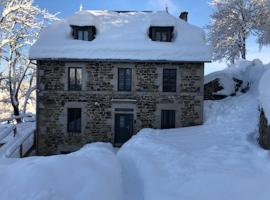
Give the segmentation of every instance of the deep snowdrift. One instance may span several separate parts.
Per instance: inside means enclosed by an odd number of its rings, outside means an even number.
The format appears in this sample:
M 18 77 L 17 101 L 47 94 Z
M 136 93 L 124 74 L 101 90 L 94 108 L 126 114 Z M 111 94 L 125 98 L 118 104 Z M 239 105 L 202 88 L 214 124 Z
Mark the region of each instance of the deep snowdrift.
M 120 165 L 115 155 L 114 150 L 111 145 L 107 144 L 97 143 L 86 146 L 79 151 L 72 154 L 47 157 L 33 157 L 22 159 L 0 159 L 0 200 L 74 200 L 76 199 L 81 200 L 87 199 L 100 200 L 121 200 L 122 196 L 121 170 Z
M 180 19 L 175 17 L 164 11 L 154 12 L 135 12 L 119 13 L 111 11 L 81 11 L 69 18 L 55 22 L 51 25 L 43 30 L 38 41 L 33 46 L 30 51 L 30 59 L 44 59 L 48 58 L 69 59 L 120 59 L 143 60 L 150 60 L 195 61 L 211 61 L 211 54 L 209 46 L 206 45 L 205 34 L 202 28 L 191 25 Z M 150 26 L 174 26 L 174 38 L 173 42 L 155 42 L 149 39 L 148 33 Z M 95 26 L 97 30 L 96 38 L 92 41 L 87 41 L 73 40 L 70 25 L 85 26 Z
M 253 87 L 254 88 L 258 87 L 258 84 L 263 74 L 270 65 L 264 65 L 260 60 L 256 59 L 252 61 L 242 60 L 237 61 L 235 64 L 228 67 L 223 70 L 212 73 L 206 76 L 205 75 L 205 79 L 204 83 L 206 84 L 216 79 L 219 79 L 219 82 L 224 89 L 217 92 L 215 94 L 229 96 L 238 92 L 239 94 L 244 88 L 244 90 L 249 87 Z M 234 77 L 235 78 L 243 82 L 237 92 L 236 90 L 236 86 L 237 82 L 233 81 Z
M 258 117 L 258 102 L 255 96 L 251 94 L 245 94 L 238 97 L 231 97 L 221 101 L 215 102 L 206 102 L 205 106 L 206 116 L 206 120 L 205 125 L 201 126 L 168 130 L 159 130 L 145 129 L 135 136 L 119 150 L 118 156 L 122 162 L 123 170 L 124 184 L 127 195 L 132 200 L 177 200 L 181 199 L 190 200 L 229 200 L 238 200 L 242 199 L 249 200 L 268 200 L 270 195 L 269 185 L 270 175 L 270 160 L 269 153 L 260 149 L 256 143 L 256 132 Z
M 261 107 L 263 108 L 265 115 L 268 120 L 269 124 L 270 122 L 270 66 L 269 64 L 269 69 L 265 72 L 260 81 L 259 86 L 259 98 L 261 103 Z
M 242 199 L 249 200 L 268 200 L 270 195 L 269 185 L 270 175 L 270 159 L 269 152 L 263 150 L 256 144 L 259 114 L 258 107 L 260 103 L 258 96 L 258 84 L 262 75 L 269 66 L 264 65 L 258 60 L 251 61 L 241 61 L 227 69 L 210 75 L 206 78 L 206 82 L 215 78 L 220 77 L 223 82 L 225 91 L 229 91 L 228 94 L 233 90 L 232 77 L 238 78 L 251 88 L 244 94 L 239 94 L 233 97 L 229 97 L 220 101 L 205 101 L 205 121 L 204 125 L 200 126 L 167 130 L 162 130 L 144 129 L 124 145 L 118 152 L 118 156 L 122 163 L 125 191 L 127 192 L 126 196 L 133 200 L 177 200 L 181 199 L 192 200 L 200 200 L 204 199 L 211 200 L 238 200 Z M 264 75 L 265 79 L 269 82 L 268 76 Z M 263 88 L 269 87 L 269 84 Z
M 218 101 L 205 101 L 205 124 L 200 126 L 167 130 L 144 129 L 124 145 L 116 154 L 111 145 L 100 143 L 88 145 L 79 151 L 72 154 L 59 156 L 26 158 L 21 160 L 15 159 L 0 159 L 0 199 L 19 199 L 25 200 L 32 199 L 45 200 L 49 199 L 56 200 L 82 199 L 107 200 L 212 200 L 268 200 L 270 195 L 269 185 L 270 175 L 270 154 L 259 147 L 256 140 L 257 136 L 258 120 L 260 100 L 259 94 L 269 94 L 269 81 L 270 71 L 266 72 L 262 79 L 259 93 L 257 88 L 259 80 L 267 66 L 262 66 L 259 61 L 239 63 L 239 68 L 228 69 L 227 72 L 239 75 L 244 80 L 250 83 L 250 90 L 245 94 L 241 94 Z M 265 101 L 268 106 L 270 101 Z

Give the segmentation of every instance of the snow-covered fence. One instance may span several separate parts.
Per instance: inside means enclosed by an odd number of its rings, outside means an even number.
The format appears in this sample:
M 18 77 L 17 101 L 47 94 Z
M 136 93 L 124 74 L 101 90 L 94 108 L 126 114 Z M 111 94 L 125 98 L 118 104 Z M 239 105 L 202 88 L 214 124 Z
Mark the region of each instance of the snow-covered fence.
M 28 120 L 26 119 L 33 118 L 33 115 L 31 114 L 24 114 L 19 116 L 15 116 L 8 118 L 0 119 L 0 123 L 5 123 L 9 124 L 14 122 L 18 119 L 21 119 L 23 123 L 24 122 Z
M 23 157 L 29 153 L 33 148 L 34 147 L 35 135 L 35 130 L 31 129 L 33 128 L 29 128 L 23 131 L 25 132 L 18 137 L 16 139 L 15 137 L 13 142 L 8 143 L 2 147 L 1 151 L 0 152 L 0 157 L 5 158 L 15 157 L 18 156 L 22 158 Z
M 16 133 L 16 126 L 14 125 L 7 127 L 1 132 L 0 133 L 0 142 L 5 138 L 11 134 L 12 133 L 13 133 L 15 137 Z
M 15 157 L 23 157 L 28 154 L 34 149 L 35 139 L 35 126 L 34 119 L 32 115 L 22 115 L 24 116 L 14 117 L 8 118 L 0 120 L 0 122 L 3 126 L 1 131 L 0 129 L 0 157 L 4 158 Z M 24 123 L 16 124 L 10 124 L 14 122 L 15 122 L 16 119 L 20 119 Z

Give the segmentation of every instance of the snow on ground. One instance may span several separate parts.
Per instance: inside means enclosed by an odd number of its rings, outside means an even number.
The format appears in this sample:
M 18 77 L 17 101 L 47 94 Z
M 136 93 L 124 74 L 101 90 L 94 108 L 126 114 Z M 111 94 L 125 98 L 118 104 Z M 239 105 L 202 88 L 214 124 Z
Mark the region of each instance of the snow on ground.
M 8 131 L 6 132 L 7 133 L 9 133 L 2 136 L 7 136 L 2 139 L 1 134 L 5 133 L 3 127 L 8 127 L 12 128 L 11 125 L 1 125 L 0 128 L 0 143 L 4 143 L 4 144 L 0 149 L 0 158 L 11 157 L 16 158 L 20 157 L 20 146 L 22 143 L 22 153 L 24 154 L 28 152 L 30 150 L 34 143 L 34 135 L 35 125 L 36 127 L 35 122 L 27 122 L 16 125 L 17 129 L 16 134 L 14 137 L 13 131 Z M 2 126 L 2 130 L 1 132 L 1 128 Z
M 192 127 L 164 130 L 145 129 L 141 131 L 117 151 L 108 144 L 99 143 L 87 145 L 79 151 L 71 154 L 47 157 L 35 157 L 23 159 L 0 159 L 0 199 L 18 199 L 22 200 L 35 199 L 39 200 L 56 199 L 68 199 L 123 200 L 177 200 L 181 199 L 188 200 L 268 200 L 270 195 L 269 185 L 270 175 L 270 153 L 260 148 L 257 143 L 257 139 L 260 98 L 261 91 L 257 87 L 262 68 L 252 68 L 248 71 L 236 72 L 251 83 L 251 88 L 247 93 L 241 94 L 218 101 L 205 101 L 205 121 L 204 125 Z M 263 77 L 268 84 L 268 72 Z M 253 67 L 259 63 L 253 60 Z
M 233 80 L 233 78 L 243 81 L 242 88 L 243 89 L 249 86 L 250 87 L 257 87 L 259 81 L 266 69 L 270 67 L 270 65 L 263 65 L 263 64 L 260 60 L 256 59 L 252 61 L 242 60 L 237 61 L 235 64 L 228 67 L 223 70 L 212 73 L 206 76 L 205 77 L 204 83 L 206 84 L 215 79 L 220 79 L 220 83 L 223 87 L 224 89 L 217 92 L 216 94 L 229 96 L 234 93 L 235 93 L 235 82 L 231 80 Z
M 270 173 L 270 154 L 260 149 L 256 143 L 256 132 L 258 117 L 258 102 L 255 96 L 251 94 L 246 94 L 241 96 L 229 98 L 221 101 L 213 102 L 206 102 L 206 119 L 205 125 L 201 126 L 167 130 L 161 130 L 145 129 L 135 136 L 119 150 L 118 155 L 122 163 L 123 167 L 124 186 L 127 193 L 126 199 L 135 200 L 177 200 L 181 199 L 192 200 L 212 199 L 227 200 L 238 200 L 242 199 L 249 200 L 265 200 L 269 199 L 270 193 L 269 187 Z
M 80 151 L 67 155 L 63 155 L 47 157 L 31 157 L 23 159 L 0 159 L 0 199 L 19 200 L 28 200 L 32 199 L 37 200 L 82 200 L 86 199 L 101 200 L 122 200 L 122 186 L 121 169 L 120 164 L 116 158 L 114 150 L 110 144 L 96 143 L 85 146 Z
M 211 61 L 211 52 L 209 46 L 206 45 L 205 34 L 203 30 L 169 14 L 165 11 L 153 12 L 133 12 L 121 13 L 110 11 L 88 11 L 84 10 L 76 13 L 72 17 L 55 22 L 46 28 L 41 32 L 40 39 L 31 47 L 30 54 L 30 59 L 51 59 L 55 58 L 62 59 L 102 59 L 147 60 L 194 61 Z M 150 26 L 174 26 L 173 38 L 173 42 L 156 42 L 151 40 L 148 35 Z M 95 26 L 97 30 L 96 38 L 92 41 L 88 41 L 74 40 L 72 36 L 72 31 L 70 25 L 83 26 Z

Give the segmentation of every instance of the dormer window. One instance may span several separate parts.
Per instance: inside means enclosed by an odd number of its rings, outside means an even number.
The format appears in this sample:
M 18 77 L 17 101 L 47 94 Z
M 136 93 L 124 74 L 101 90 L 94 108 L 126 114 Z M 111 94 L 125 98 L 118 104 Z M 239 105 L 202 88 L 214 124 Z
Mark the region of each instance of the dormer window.
M 171 42 L 173 37 L 173 33 L 174 27 L 160 27 L 154 26 L 156 27 L 151 26 L 149 32 L 149 37 L 153 40 L 151 41 L 167 42 Z
M 87 41 L 91 41 L 95 39 L 96 32 L 96 28 L 93 26 L 74 26 L 72 25 L 71 27 L 73 30 L 72 34 L 74 39 Z

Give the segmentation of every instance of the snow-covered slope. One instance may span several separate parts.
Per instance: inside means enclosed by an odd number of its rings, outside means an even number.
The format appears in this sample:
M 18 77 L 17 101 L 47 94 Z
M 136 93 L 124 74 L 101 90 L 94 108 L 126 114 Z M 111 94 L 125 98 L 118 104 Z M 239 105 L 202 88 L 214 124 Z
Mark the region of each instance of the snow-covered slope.
M 238 200 L 242 199 L 249 200 L 268 200 L 270 195 L 269 185 L 270 175 L 270 160 L 269 153 L 260 149 L 256 143 L 256 133 L 258 118 L 258 101 L 255 95 L 251 94 L 246 94 L 236 97 L 230 97 L 221 101 L 213 102 L 210 101 L 205 103 L 206 120 L 205 124 L 201 126 L 168 130 L 157 130 L 147 129 L 143 130 L 120 149 L 118 156 L 122 162 L 124 182 L 125 189 L 130 200 L 177 200 L 181 199 L 190 200 Z
M 242 60 L 237 61 L 236 63 L 223 70 L 212 73 L 206 76 L 205 75 L 205 79 L 204 83 L 206 84 L 216 79 L 219 79 L 219 82 L 224 89 L 220 90 L 221 91 L 216 92 L 216 94 L 229 96 L 235 93 L 236 91 L 237 86 L 235 85 L 239 84 L 235 81 L 233 81 L 233 79 L 237 79 L 243 82 L 242 85 L 238 89 L 239 93 L 242 89 L 249 87 L 257 88 L 261 77 L 265 71 L 266 69 L 270 67 L 270 65 L 265 65 L 259 60 L 256 59 L 252 61 Z
M 269 69 L 265 72 L 259 84 L 259 98 L 261 103 L 261 107 L 263 108 L 265 115 L 268 120 L 268 123 L 270 123 L 270 66 L 269 64 Z
M 112 145 L 98 143 L 86 146 L 79 151 L 72 154 L 47 157 L 34 157 L 23 159 L 0 159 L 0 199 L 3 200 L 84 200 L 88 199 L 99 200 L 121 200 L 123 192 L 122 187 L 121 169 L 120 164 L 116 158 Z
M 256 142 L 259 116 L 258 106 L 261 104 L 258 97 L 262 92 L 268 90 L 265 94 L 269 94 L 269 70 L 263 76 L 259 93 L 257 87 L 262 68 L 256 67 L 259 62 L 255 61 L 248 71 L 242 64 L 233 74 L 240 74 L 246 80 L 253 80 L 247 93 L 241 94 L 218 101 L 205 101 L 205 123 L 201 126 L 164 130 L 144 129 L 129 141 L 116 153 L 111 145 L 98 143 L 89 145 L 77 152 L 66 156 L 36 157 L 19 160 L 0 159 L 0 199 L 18 199 L 22 200 L 35 199 L 42 200 L 53 199 L 65 199 L 126 200 L 231 200 L 269 200 L 270 194 L 269 186 L 270 174 L 270 156 L 269 151 L 262 150 Z M 241 72 L 242 67 L 246 69 Z
M 30 59 L 46 59 L 50 58 L 55 59 L 120 59 L 145 60 L 160 60 L 183 61 L 211 61 L 210 47 L 206 45 L 205 34 L 203 30 L 175 17 L 164 11 L 154 12 L 133 12 L 121 13 L 110 11 L 81 11 L 69 18 L 55 22 L 51 25 L 43 30 L 39 39 L 30 50 Z M 148 33 L 150 26 L 174 26 L 174 38 L 173 42 L 155 42 L 149 39 Z M 95 26 L 97 30 L 96 38 L 92 41 L 87 41 L 73 40 L 70 25 L 87 26 Z

